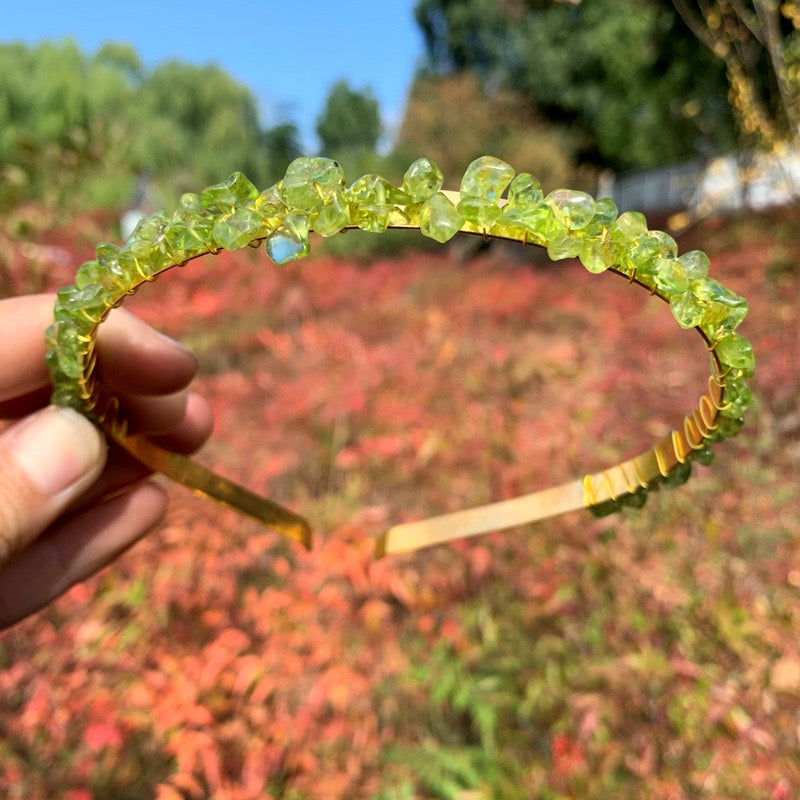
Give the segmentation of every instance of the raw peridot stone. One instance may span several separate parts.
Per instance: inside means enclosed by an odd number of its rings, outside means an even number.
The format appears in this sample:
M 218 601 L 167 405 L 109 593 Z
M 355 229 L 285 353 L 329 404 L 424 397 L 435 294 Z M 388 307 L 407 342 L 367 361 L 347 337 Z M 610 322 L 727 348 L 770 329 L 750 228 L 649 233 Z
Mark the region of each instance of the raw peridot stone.
M 529 173 L 524 172 L 517 175 L 511 182 L 508 187 L 508 207 L 513 208 L 520 206 L 529 207 L 540 204 L 543 200 L 543 194 L 540 182 L 533 176 Z
M 311 226 L 314 231 L 325 237 L 332 236 L 351 224 L 349 206 L 342 191 L 332 191 L 318 211 L 317 215 Z
M 476 197 L 467 197 L 459 201 L 457 207 L 458 213 L 466 220 L 478 227 L 484 230 L 490 229 L 495 221 L 501 216 L 501 208 L 494 201 Z
M 432 161 L 423 157 L 413 162 L 405 172 L 401 188 L 413 202 L 420 202 L 426 200 L 440 190 L 443 184 L 443 174 L 437 165 Z
M 115 296 L 107 290 L 95 283 L 81 288 L 74 286 L 68 286 L 57 290 L 56 295 L 55 314 L 58 319 L 59 312 L 73 319 L 80 320 L 80 316 L 85 316 L 89 325 L 93 322 L 99 321 L 102 316 L 115 302 Z
M 689 286 L 689 281 L 683 268 L 679 260 L 674 258 L 659 258 L 654 265 L 654 272 L 655 284 L 658 290 L 668 298 L 677 294 L 681 294 L 687 290 Z
M 527 241 L 543 246 L 547 246 L 551 240 L 559 234 L 559 228 L 551 208 L 543 202 L 537 205 L 530 206 L 520 205 L 513 206 L 502 212 L 498 220 L 498 224 L 523 229 L 527 236 Z
M 388 204 L 374 204 L 364 203 L 357 206 L 356 219 L 356 223 L 360 230 L 373 233 L 383 233 L 388 226 L 389 217 L 395 206 Z
M 381 206 L 381 205 L 404 204 L 412 200 L 405 191 L 394 186 L 384 178 L 375 174 L 369 174 L 363 176 L 352 184 L 346 191 L 345 195 L 348 201 L 359 206 L 363 204 Z
M 733 332 L 724 336 L 717 342 L 715 351 L 722 364 L 741 371 L 745 375 L 751 374 L 754 368 L 755 360 L 751 342 L 740 334 Z
M 667 234 L 660 231 L 649 231 L 638 240 L 636 245 L 624 254 L 620 262 L 623 269 L 631 272 L 635 271 L 637 276 L 641 280 L 647 278 L 654 278 L 660 261 L 666 259 L 675 259 L 677 255 L 677 243 Z
M 692 282 L 700 280 L 706 277 L 709 271 L 710 263 L 708 256 L 704 252 L 697 250 L 692 250 L 682 254 L 678 259 L 689 281 Z
M 558 223 L 569 231 L 577 231 L 586 227 L 593 219 L 595 212 L 595 203 L 592 197 L 584 192 L 563 189 L 559 189 L 550 193 L 544 198 L 544 202 L 553 210 L 554 217 Z
M 688 481 L 691 475 L 691 463 L 688 460 L 684 463 L 678 463 L 663 480 L 663 485 L 669 488 L 673 488 L 682 485 Z
M 268 236 L 265 245 L 266 254 L 278 265 L 283 265 L 304 257 L 309 254 L 309 220 L 307 214 L 297 213 L 288 213 L 278 228 Z
M 213 235 L 214 243 L 219 247 L 229 250 L 234 250 L 244 246 L 255 239 L 266 234 L 263 218 L 250 206 L 241 206 L 231 214 L 217 219 L 213 226 Z
M 692 460 L 704 465 L 708 465 L 712 463 L 714 456 L 713 450 L 707 440 L 702 446 L 692 451 L 691 456 Z
M 593 226 L 601 228 L 608 228 L 618 218 L 618 208 L 615 202 L 610 198 L 602 198 L 594 202 L 594 216 L 592 222 Z
M 83 263 L 79 268 L 76 274 L 75 281 L 75 285 L 80 289 L 92 284 L 102 285 L 106 275 L 106 270 L 97 260 L 92 260 Z
M 470 197 L 478 197 L 493 201 L 498 201 L 514 177 L 516 171 L 509 165 L 496 157 L 484 156 L 473 161 L 468 167 L 463 176 L 460 187 L 461 198 Z
M 669 301 L 670 307 L 674 317 L 681 327 L 686 328 L 690 328 L 698 326 L 702 320 L 705 312 L 705 304 L 696 297 L 691 291 L 688 290 L 680 294 L 673 295 Z
M 463 226 L 464 220 L 458 212 L 454 204 L 441 192 L 437 192 L 422 204 L 419 213 L 420 232 L 427 237 L 443 243 L 449 241 Z
M 581 248 L 578 256 L 581 262 L 588 271 L 595 274 L 601 273 L 614 265 L 616 258 L 616 250 L 610 240 L 606 238 L 598 239 L 594 238 L 581 241 Z
M 609 234 L 611 238 L 615 243 L 624 248 L 631 247 L 648 232 L 646 219 L 642 213 L 629 211 L 622 214 L 609 226 Z
M 211 217 L 189 217 L 185 211 L 177 211 L 173 217 L 165 233 L 166 245 L 179 263 L 214 248 L 213 221 Z
M 725 382 L 724 391 L 724 398 L 725 406 L 720 410 L 720 414 L 725 417 L 736 419 L 741 418 L 744 412 L 753 402 L 753 394 L 749 387 L 741 380 L 734 380 Z
M 237 207 L 258 196 L 258 191 L 254 184 L 241 173 L 236 171 L 228 179 L 223 182 L 207 188 L 201 192 L 200 197 L 201 204 L 204 209 L 215 214 L 219 213 L 232 212 Z
M 554 261 L 577 257 L 582 253 L 584 241 L 573 236 L 562 234 L 556 236 L 548 242 L 547 249 L 548 257 Z
M 700 324 L 706 334 L 713 340 L 734 331 L 746 316 L 748 309 L 748 304 L 742 297 L 728 289 L 714 279 L 705 278 L 693 284 L 692 290 L 699 299 L 706 303 L 706 310 Z
M 331 192 L 343 190 L 345 183 L 343 170 L 337 162 L 327 158 L 313 157 L 295 159 L 289 166 L 284 177 L 278 184 L 278 192 L 283 202 L 289 207 L 295 210 L 313 211 L 319 208 Z

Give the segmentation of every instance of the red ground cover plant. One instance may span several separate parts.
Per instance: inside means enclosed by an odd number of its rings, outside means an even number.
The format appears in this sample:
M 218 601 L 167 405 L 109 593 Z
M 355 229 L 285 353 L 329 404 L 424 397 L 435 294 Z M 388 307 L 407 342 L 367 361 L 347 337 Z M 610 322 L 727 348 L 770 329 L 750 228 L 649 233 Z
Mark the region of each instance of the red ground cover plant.
M 800 794 L 800 523 L 797 470 L 800 453 L 800 387 L 796 218 L 789 215 L 735 226 L 707 226 L 689 234 L 711 250 L 714 274 L 752 302 L 745 330 L 757 350 L 756 405 L 740 438 L 724 443 L 711 470 L 701 469 L 684 488 L 654 494 L 645 509 L 598 521 L 584 514 L 406 556 L 373 561 L 371 537 L 388 524 L 534 490 L 619 460 L 643 448 L 677 422 L 703 389 L 707 366 L 700 338 L 680 330 L 663 304 L 615 276 L 591 277 L 580 268 L 494 247 L 465 263 L 441 252 L 412 252 L 366 265 L 322 256 L 277 269 L 260 253 L 221 254 L 168 274 L 129 303 L 139 315 L 190 345 L 204 364 L 199 386 L 215 406 L 217 430 L 202 460 L 306 514 L 318 530 L 315 548 L 308 554 L 253 524 L 175 487 L 166 524 L 101 575 L 0 637 L 0 796 L 30 800 L 330 798 L 714 798 L 787 799 Z M 89 239 L 53 233 L 48 244 L 85 258 Z M 56 286 L 72 276 L 56 258 L 47 282 Z M 15 261 L 15 290 L 25 289 L 25 260 Z

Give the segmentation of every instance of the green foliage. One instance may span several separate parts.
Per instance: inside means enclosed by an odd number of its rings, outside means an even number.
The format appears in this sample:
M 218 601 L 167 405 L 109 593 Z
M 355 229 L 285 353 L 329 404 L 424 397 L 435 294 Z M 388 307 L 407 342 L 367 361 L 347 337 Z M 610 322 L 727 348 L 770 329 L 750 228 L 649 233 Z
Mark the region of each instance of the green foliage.
M 490 91 L 500 86 L 517 92 L 537 113 L 554 124 L 568 126 L 581 135 L 581 157 L 618 168 L 647 167 L 696 155 L 698 146 L 708 149 L 725 148 L 733 142 L 733 118 L 725 100 L 726 88 L 725 71 L 691 34 L 666 0 L 585 0 L 573 4 L 541 0 L 498 3 L 487 0 L 419 0 L 415 12 L 426 41 L 430 67 L 438 75 L 472 71 Z
M 150 180 L 158 203 L 167 203 L 189 188 L 218 181 L 237 169 L 244 169 L 262 186 L 284 171 L 288 159 L 298 154 L 297 131 L 290 123 L 262 130 L 252 93 L 217 66 L 167 62 L 147 72 L 131 46 L 114 43 L 105 44 L 92 56 L 84 55 L 73 41 L 47 42 L 30 47 L 18 43 L 0 45 L 0 205 L 7 208 L 31 197 L 46 205 L 76 209 L 103 206 L 120 206 L 131 200 L 137 175 Z
M 323 111 L 317 120 L 316 129 L 322 145 L 322 151 L 327 157 L 341 158 L 343 153 L 349 153 L 355 151 L 374 151 L 381 132 L 381 123 L 378 103 L 371 91 L 367 89 L 361 91 L 352 89 L 345 80 L 340 80 L 333 85 L 328 95 Z

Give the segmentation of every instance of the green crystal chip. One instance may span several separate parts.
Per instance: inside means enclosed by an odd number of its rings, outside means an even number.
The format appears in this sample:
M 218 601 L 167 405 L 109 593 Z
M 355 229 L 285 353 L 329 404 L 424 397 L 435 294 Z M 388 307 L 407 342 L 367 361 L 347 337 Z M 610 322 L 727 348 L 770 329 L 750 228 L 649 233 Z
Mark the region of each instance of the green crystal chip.
M 414 202 L 420 202 L 428 199 L 440 190 L 443 184 L 443 174 L 437 165 L 432 161 L 423 157 L 413 162 L 405 172 L 402 184 L 402 188 Z
M 508 207 L 513 208 L 520 206 L 525 206 L 529 207 L 540 204 L 543 200 L 543 194 L 540 181 L 529 173 L 523 172 L 515 176 L 508 187 Z
M 478 227 L 484 230 L 488 231 L 501 215 L 501 209 L 495 202 L 483 198 L 475 197 L 467 197 L 459 201 L 457 207 L 458 213 L 466 220 Z
M 754 368 L 755 362 L 754 354 L 751 342 L 740 334 L 732 332 L 719 339 L 716 345 L 715 351 L 722 364 L 741 371 L 745 375 L 751 374 Z
M 237 171 L 223 182 L 204 189 L 200 195 L 200 201 L 203 208 L 214 214 L 231 212 L 237 207 L 258 196 L 259 192 L 253 183 L 243 174 Z
M 689 290 L 672 296 L 669 301 L 670 307 L 674 317 L 682 328 L 690 328 L 698 326 L 702 320 L 706 309 L 705 304 Z
M 213 236 L 216 246 L 229 250 L 235 250 L 262 236 L 266 233 L 263 218 L 250 206 L 241 206 L 231 214 L 218 218 L 213 225 Z
M 286 215 L 281 225 L 268 236 L 265 245 L 266 254 L 278 265 L 283 265 L 304 257 L 308 254 L 310 249 L 309 240 L 309 220 L 307 214 L 297 213 L 291 213 Z
M 320 207 L 331 192 L 340 191 L 345 187 L 344 173 L 338 162 L 327 158 L 316 157 L 294 159 L 289 166 L 284 177 L 278 184 L 278 192 L 282 201 L 293 210 L 314 211 Z
M 317 215 L 312 224 L 312 229 L 324 237 L 328 237 L 338 233 L 351 223 L 349 206 L 342 191 L 332 191 L 318 210 Z
M 552 208 L 556 221 L 569 231 L 576 231 L 587 227 L 594 217 L 595 213 L 595 202 L 591 196 L 581 191 L 559 189 L 550 193 L 544 198 L 544 202 Z
M 502 212 L 498 220 L 499 224 L 515 228 L 521 228 L 528 234 L 527 238 L 530 242 L 546 247 L 553 238 L 560 234 L 552 208 L 542 202 L 534 206 L 516 205 Z
M 684 252 L 678 259 L 689 281 L 692 282 L 700 280 L 707 276 L 710 268 L 710 262 L 708 257 L 704 252 L 697 250 Z
M 464 219 L 458 212 L 454 204 L 441 192 L 437 192 L 422 204 L 419 213 L 419 219 L 420 233 L 441 243 L 447 242 L 460 230 L 464 223 Z
M 656 288 L 660 291 L 667 297 L 682 293 L 688 290 L 689 282 L 684 269 L 679 260 L 675 258 L 658 258 L 654 265 L 654 276 Z
M 725 287 L 714 279 L 705 278 L 696 282 L 692 287 L 695 294 L 700 300 L 705 302 L 707 307 L 702 320 L 700 324 L 706 334 L 713 340 L 717 339 L 726 334 L 733 332 L 744 319 L 748 310 L 748 303 L 742 297 Z
M 511 166 L 496 157 L 484 156 L 473 161 L 468 167 L 463 176 L 460 187 L 461 197 L 477 197 L 495 201 L 499 200 L 505 190 L 514 178 L 515 172 Z

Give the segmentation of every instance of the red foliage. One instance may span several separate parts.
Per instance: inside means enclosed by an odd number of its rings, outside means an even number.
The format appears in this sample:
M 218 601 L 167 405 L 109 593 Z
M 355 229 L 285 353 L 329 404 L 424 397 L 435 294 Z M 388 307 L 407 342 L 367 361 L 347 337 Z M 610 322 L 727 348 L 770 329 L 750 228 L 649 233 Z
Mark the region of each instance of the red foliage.
M 249 250 L 173 271 L 128 304 L 146 320 L 187 341 L 205 364 L 199 387 L 213 403 L 218 431 L 202 457 L 215 468 L 309 514 L 319 538 L 309 555 L 249 523 L 173 487 L 168 522 L 103 575 L 73 590 L 49 610 L 0 637 L 0 795 L 22 785 L 29 800 L 52 796 L 53 787 L 72 800 L 125 796 L 243 800 L 277 797 L 366 798 L 381 789 L 381 753 L 398 740 L 403 717 L 393 690 L 409 667 L 409 655 L 443 641 L 468 661 L 477 648 L 459 614 L 459 604 L 498 582 L 523 605 L 525 620 L 572 618 L 585 601 L 568 588 L 592 564 L 607 526 L 582 519 L 549 527 L 566 544 L 532 563 L 525 535 L 495 535 L 410 557 L 372 561 L 371 537 L 392 523 L 504 497 L 565 480 L 634 453 L 677 422 L 703 389 L 707 368 L 700 340 L 677 329 L 666 308 L 615 278 L 592 279 L 575 265 L 525 266 L 490 253 L 468 264 L 453 264 L 447 255 L 414 254 L 364 267 L 323 257 L 277 269 Z M 786 417 L 799 388 L 797 275 L 764 282 L 767 255 L 754 244 L 746 253 L 724 252 L 714 270 L 754 304 L 747 326 L 759 358 L 754 438 Z M 781 798 L 800 793 L 800 768 L 780 756 L 783 729 L 770 732 L 769 713 L 792 715 L 800 687 L 791 686 L 767 707 L 724 695 L 724 684 L 708 709 L 714 724 L 733 732 L 714 749 L 708 773 L 759 753 L 751 777 L 754 796 Z M 647 745 L 627 754 L 618 740 L 599 745 L 600 700 L 587 693 L 574 698 L 572 731 L 550 730 L 549 787 L 565 794 L 604 759 L 641 778 L 656 795 L 680 797 Z M 702 535 L 724 537 L 734 550 L 736 525 L 796 511 L 789 503 L 775 512 L 766 493 L 745 493 L 741 482 L 719 487 L 705 513 Z M 640 588 L 652 614 L 689 603 L 657 559 L 637 554 L 604 567 L 631 571 L 626 585 Z M 677 687 L 698 680 L 704 669 L 665 646 Z M 769 452 L 775 495 L 793 488 L 790 456 Z M 787 545 L 785 559 L 763 562 L 781 585 L 798 554 Z M 696 562 L 697 583 L 712 593 L 717 576 Z M 678 545 L 692 538 L 688 519 L 673 534 Z M 780 653 L 788 647 L 776 632 L 771 645 Z M 740 591 L 757 597 L 743 572 Z M 627 696 L 623 671 L 613 690 Z M 737 445 L 729 443 L 728 463 L 735 467 Z

